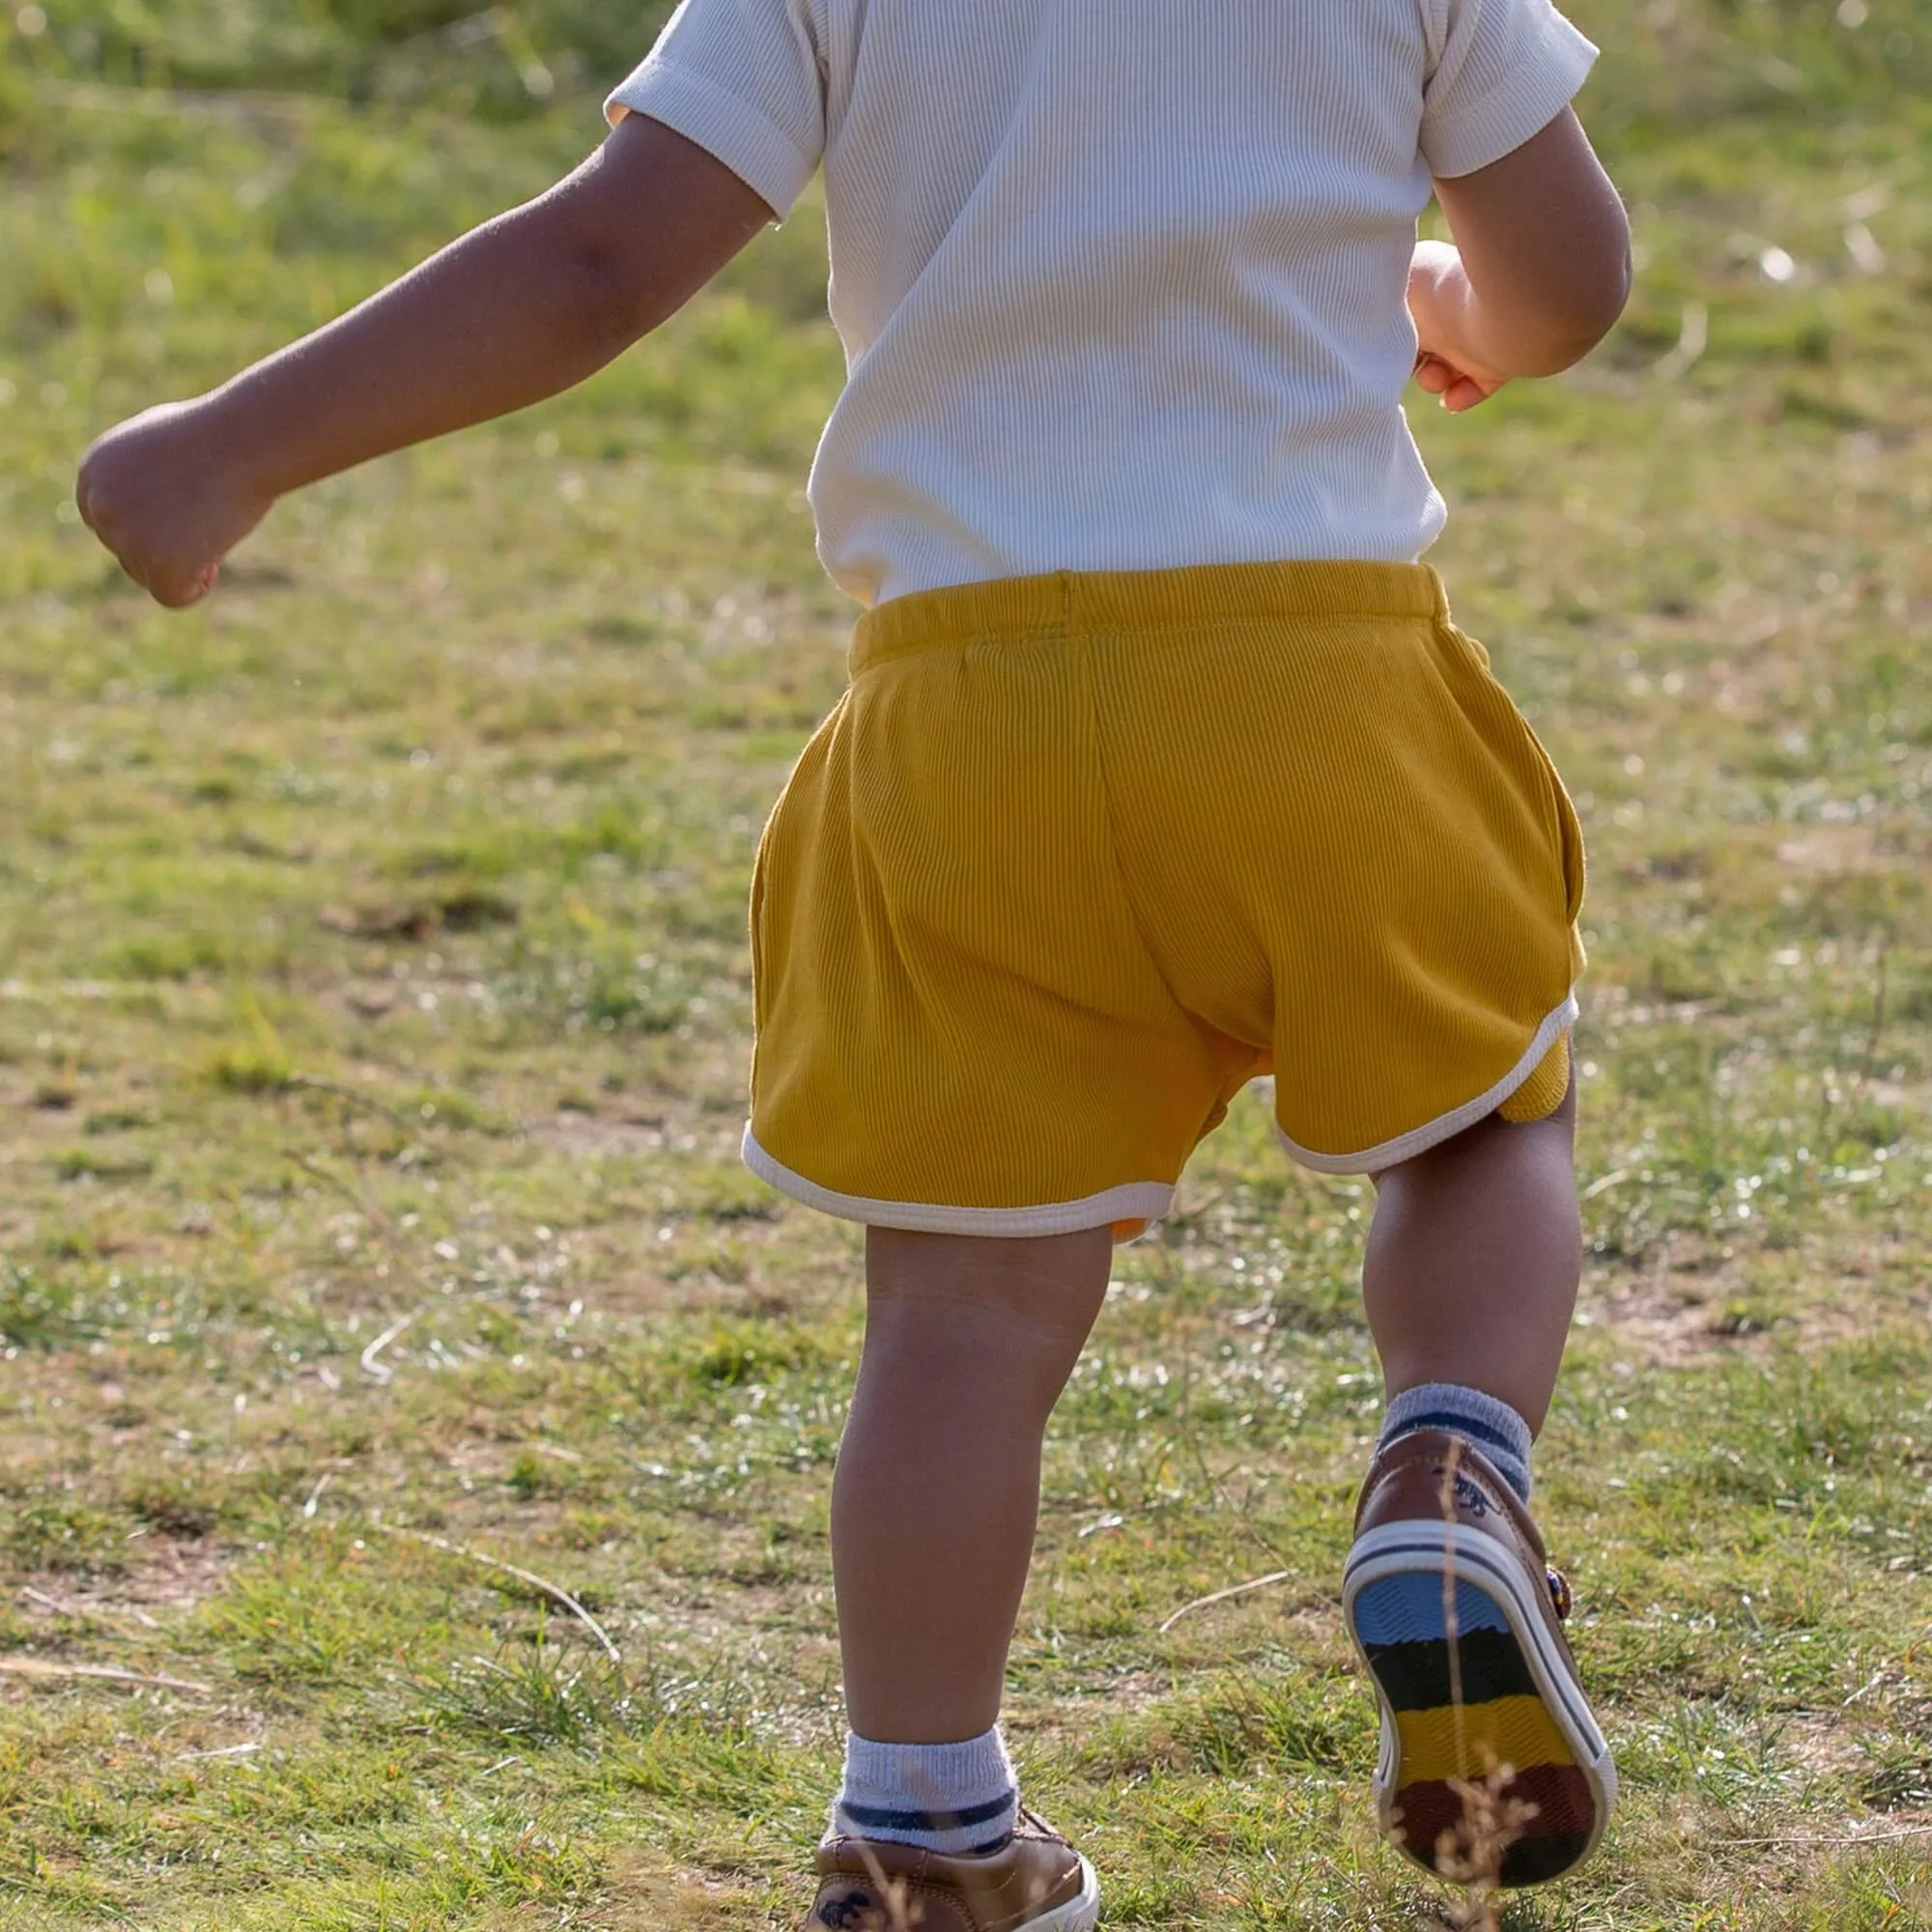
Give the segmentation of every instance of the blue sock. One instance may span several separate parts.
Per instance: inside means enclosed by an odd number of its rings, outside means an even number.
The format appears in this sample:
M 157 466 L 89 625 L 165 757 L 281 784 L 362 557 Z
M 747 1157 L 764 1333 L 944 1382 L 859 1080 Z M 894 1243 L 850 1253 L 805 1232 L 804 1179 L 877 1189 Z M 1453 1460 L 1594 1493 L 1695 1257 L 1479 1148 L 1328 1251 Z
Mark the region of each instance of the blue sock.
M 1421 1429 L 1442 1430 L 1463 1438 L 1483 1455 L 1527 1505 L 1531 1492 L 1530 1456 L 1533 1439 L 1528 1426 L 1512 1406 L 1476 1389 L 1454 1383 L 1430 1383 L 1407 1389 L 1390 1403 L 1378 1440 L 1378 1452 L 1403 1435 Z

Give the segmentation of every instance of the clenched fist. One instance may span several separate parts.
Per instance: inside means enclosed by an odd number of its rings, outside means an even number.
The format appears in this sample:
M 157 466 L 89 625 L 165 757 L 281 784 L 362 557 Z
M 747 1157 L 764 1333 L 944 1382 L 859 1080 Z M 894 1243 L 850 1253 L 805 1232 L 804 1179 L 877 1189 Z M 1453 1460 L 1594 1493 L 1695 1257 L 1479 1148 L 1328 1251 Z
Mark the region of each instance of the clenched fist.
M 263 520 L 274 500 L 273 493 L 250 481 L 221 437 L 208 399 L 155 407 L 120 424 L 94 443 L 81 464 L 75 497 L 82 518 L 132 579 L 167 609 L 184 609 L 206 596 L 227 553 Z
M 1407 301 L 1419 337 L 1414 378 L 1424 390 L 1436 396 L 1450 412 L 1462 413 L 1493 396 L 1509 380 L 1508 372 L 1488 363 L 1471 326 L 1477 304 L 1461 253 L 1453 245 L 1426 240 L 1415 246 L 1407 288 Z

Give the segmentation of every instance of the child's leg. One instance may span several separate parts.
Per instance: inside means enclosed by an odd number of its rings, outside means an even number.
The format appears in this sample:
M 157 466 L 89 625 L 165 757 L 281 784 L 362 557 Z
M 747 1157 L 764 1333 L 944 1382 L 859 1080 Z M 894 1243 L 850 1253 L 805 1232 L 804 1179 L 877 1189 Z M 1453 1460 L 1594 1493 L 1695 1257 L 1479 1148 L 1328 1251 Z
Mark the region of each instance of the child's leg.
M 1111 1264 L 1111 1233 L 1102 1228 L 1059 1236 L 1016 1239 L 917 1235 L 872 1228 L 867 1240 L 868 1321 L 857 1387 L 838 1457 L 833 1495 L 832 1538 L 848 1713 L 852 1729 L 864 1740 L 906 1746 L 977 1739 L 997 1723 L 1006 1660 L 1034 1545 L 1043 1428 L 1103 1300 Z
M 1575 1079 L 1559 1109 L 1543 1121 L 1515 1125 L 1494 1117 L 1378 1177 L 1378 1196 L 1363 1274 L 1367 1313 L 1391 1399 L 1424 1384 L 1454 1384 L 1482 1392 L 1514 1408 L 1535 1434 L 1544 1422 L 1570 1326 L 1580 1271 L 1580 1223 L 1574 1175 Z
M 1378 1689 L 1384 1741 L 1375 1787 L 1382 1829 L 1418 1862 L 1447 1878 L 1526 1886 L 1564 1875 L 1591 1854 L 1611 1816 L 1617 1781 L 1607 1747 L 1592 1716 L 1563 1629 L 1570 1599 L 1528 1512 L 1530 1438 L 1546 1418 L 1580 1276 L 1579 1219 L 1572 1167 L 1574 1105 L 1569 1096 L 1550 1118 L 1520 1125 L 1493 1118 L 1383 1176 L 1365 1276 L 1368 1310 L 1392 1400 L 1361 1496 L 1343 1585 L 1344 1613 Z

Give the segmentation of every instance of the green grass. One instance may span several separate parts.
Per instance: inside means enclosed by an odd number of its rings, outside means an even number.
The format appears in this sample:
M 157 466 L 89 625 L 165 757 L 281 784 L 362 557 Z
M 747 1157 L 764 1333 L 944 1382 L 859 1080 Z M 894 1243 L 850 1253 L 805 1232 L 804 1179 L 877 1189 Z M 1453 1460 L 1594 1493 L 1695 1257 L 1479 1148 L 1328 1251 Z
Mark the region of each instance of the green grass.
M 815 570 L 800 481 L 838 370 L 811 213 L 767 240 L 671 327 L 579 393 L 491 430 L 370 468 L 282 507 L 193 616 L 150 609 L 74 525 L 76 453 L 118 413 L 207 383 L 357 297 L 463 224 L 542 185 L 597 137 L 596 94 L 648 37 L 619 10 L 543 0 L 446 33 L 467 8 L 396 0 L 49 0 L 0 19 L 0 1656 L 177 1682 L 0 1674 L 0 1925 L 42 1928 L 791 1927 L 841 1733 L 825 1540 L 827 1478 L 860 1333 L 854 1233 L 780 1204 L 736 1164 L 749 1009 L 742 906 L 756 830 L 792 755 L 839 688 L 848 613 Z M 1932 31 L 1916 1 L 1577 0 L 1607 53 L 1590 117 L 1636 212 L 1643 276 L 1629 321 L 1585 369 L 1453 423 L 1415 412 L 1456 514 L 1436 560 L 1573 783 L 1592 839 L 1581 1152 L 1590 1260 L 1573 1354 L 1540 1463 L 1545 1520 L 1580 1599 L 1579 1647 L 1626 1776 L 1619 1826 L 1588 1877 L 1504 1915 L 1516 1932 L 1932 1925 L 1932 1221 L 1929 1217 L 1932 357 Z M 1374 1722 L 1335 1609 L 1348 1506 L 1378 1404 L 1355 1284 L 1368 1190 L 1287 1170 L 1252 1095 L 1202 1153 L 1160 1237 L 1121 1253 L 1115 1294 L 1053 1431 L 1039 1560 L 1013 1657 L 1011 1728 L 1035 1796 L 1094 1852 L 1118 1927 L 1417 1929 L 1450 1909 L 1375 1842 L 1366 1796 Z M 622 1661 L 532 1586 L 424 1537 L 538 1573 L 586 1605 Z M 1162 1624 L 1190 1600 L 1279 1570 L 1285 1580 Z

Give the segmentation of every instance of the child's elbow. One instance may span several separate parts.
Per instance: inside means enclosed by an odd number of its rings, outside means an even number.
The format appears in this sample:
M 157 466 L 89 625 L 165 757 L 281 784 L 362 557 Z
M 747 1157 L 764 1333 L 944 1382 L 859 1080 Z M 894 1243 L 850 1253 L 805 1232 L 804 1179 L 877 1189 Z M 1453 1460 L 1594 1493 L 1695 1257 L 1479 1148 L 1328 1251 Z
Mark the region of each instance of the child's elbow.
M 1546 366 L 1520 371 L 1526 375 L 1552 375 L 1568 369 L 1587 356 L 1609 333 L 1623 314 L 1632 293 L 1634 270 L 1629 229 L 1625 227 L 1594 248 L 1577 250 L 1558 285 L 1548 290 L 1540 333 L 1545 337 L 1536 360 Z
M 1634 260 L 1629 226 L 1620 223 L 1613 242 L 1602 250 L 1597 270 L 1581 303 L 1578 318 L 1579 332 L 1588 336 L 1588 346 L 1593 348 L 1607 335 L 1623 314 L 1631 297 L 1634 278 Z

